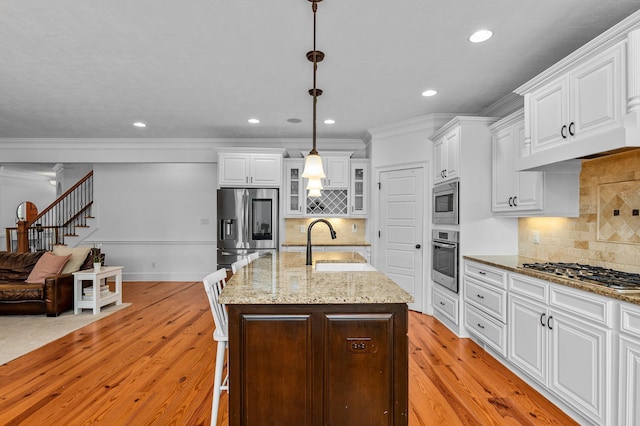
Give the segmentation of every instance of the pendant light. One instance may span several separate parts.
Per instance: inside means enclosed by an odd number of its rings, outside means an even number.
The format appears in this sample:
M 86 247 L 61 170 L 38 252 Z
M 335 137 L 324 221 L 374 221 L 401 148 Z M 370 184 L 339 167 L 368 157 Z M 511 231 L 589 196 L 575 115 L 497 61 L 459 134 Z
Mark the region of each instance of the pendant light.
M 313 63 L 313 89 L 309 90 L 309 94 L 313 97 L 313 127 L 312 140 L 313 144 L 312 149 L 306 158 L 304 170 L 301 176 L 310 180 L 307 188 L 309 191 L 308 196 L 312 197 L 321 195 L 320 191 L 322 189 L 321 179 L 326 177 L 323 169 L 322 160 L 316 149 L 316 121 L 317 97 L 322 94 L 322 90 L 316 87 L 316 81 L 317 63 L 324 59 L 324 53 L 320 51 L 316 50 L 316 19 L 317 5 L 321 0 L 307 0 L 312 3 L 313 19 L 313 50 L 306 54 L 307 59 Z

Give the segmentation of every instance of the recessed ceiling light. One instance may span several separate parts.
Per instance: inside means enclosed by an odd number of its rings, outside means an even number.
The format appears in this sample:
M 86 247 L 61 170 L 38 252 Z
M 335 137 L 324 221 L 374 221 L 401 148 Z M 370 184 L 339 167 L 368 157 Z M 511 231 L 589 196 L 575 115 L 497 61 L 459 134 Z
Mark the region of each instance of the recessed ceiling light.
M 493 34 L 491 30 L 481 29 L 483 30 L 479 30 L 474 33 L 469 37 L 469 41 L 473 42 L 474 43 L 480 43 L 486 41 L 491 38 Z
M 260 120 L 255 118 L 251 118 L 247 121 L 252 124 L 256 124 L 260 123 Z
M 134 121 L 133 126 L 140 128 L 145 128 L 146 126 L 146 124 L 142 122 L 135 122 Z
M 436 95 L 437 93 L 437 91 L 432 89 L 429 89 L 422 92 L 422 96 L 426 97 L 430 97 Z
M 323 121 L 325 122 L 323 123 L 328 124 L 335 124 L 335 120 L 331 119 L 327 119 Z

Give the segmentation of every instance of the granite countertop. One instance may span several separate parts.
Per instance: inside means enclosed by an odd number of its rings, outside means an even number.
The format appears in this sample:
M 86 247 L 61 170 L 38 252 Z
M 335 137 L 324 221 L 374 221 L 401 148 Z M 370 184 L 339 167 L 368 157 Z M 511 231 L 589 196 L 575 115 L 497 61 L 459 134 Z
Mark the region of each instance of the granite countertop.
M 543 263 L 546 261 L 514 255 L 511 256 L 507 255 L 502 256 L 494 255 L 467 255 L 463 258 L 499 268 L 566 286 L 613 298 L 635 304 L 640 305 L 640 293 L 620 293 L 607 287 L 574 279 L 565 278 L 534 270 L 521 267 L 525 263 Z
M 361 242 L 336 242 L 332 241 L 330 242 L 319 243 L 313 242 L 313 246 L 366 246 L 371 246 L 371 243 Z M 306 242 L 284 242 L 281 246 L 306 246 Z
M 377 271 L 337 272 L 319 272 L 315 270 L 315 263 L 323 262 L 342 263 L 366 263 L 365 259 L 357 253 L 349 252 L 313 252 L 313 266 L 306 266 L 306 253 L 298 252 L 276 252 L 260 258 L 242 268 L 229 279 L 219 298 L 220 303 L 227 304 L 388 304 L 413 302 L 413 297 L 385 275 Z

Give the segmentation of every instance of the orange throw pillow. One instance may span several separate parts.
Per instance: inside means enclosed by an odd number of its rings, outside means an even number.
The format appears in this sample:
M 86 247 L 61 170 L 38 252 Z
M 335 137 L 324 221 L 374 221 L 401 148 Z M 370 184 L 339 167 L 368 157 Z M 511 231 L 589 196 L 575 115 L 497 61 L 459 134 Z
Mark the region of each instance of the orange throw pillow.
M 59 274 L 62 270 L 65 264 L 71 256 L 71 254 L 64 256 L 57 256 L 50 252 L 46 252 L 41 256 L 28 277 L 26 281 L 28 283 L 40 284 L 44 283 L 45 279 L 50 276 Z

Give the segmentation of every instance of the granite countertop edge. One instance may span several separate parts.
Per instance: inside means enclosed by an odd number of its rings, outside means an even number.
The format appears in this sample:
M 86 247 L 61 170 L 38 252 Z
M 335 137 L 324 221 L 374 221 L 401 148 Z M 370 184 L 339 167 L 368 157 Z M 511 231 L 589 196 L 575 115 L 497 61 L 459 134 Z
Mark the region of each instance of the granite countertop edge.
M 315 264 L 324 262 L 333 263 L 367 263 L 360 254 L 352 252 L 324 252 L 314 253 L 314 265 L 309 266 L 305 264 L 305 253 L 293 252 L 277 252 L 274 259 L 271 254 L 257 260 L 242 268 L 230 278 L 219 298 L 221 304 L 233 305 L 267 304 L 272 305 L 365 304 L 406 304 L 414 301 L 412 296 L 385 275 L 377 271 L 367 271 L 323 272 L 315 270 Z
M 464 258 L 469 260 L 539 279 L 570 287 L 611 298 L 638 305 L 640 305 L 640 293 L 620 293 L 606 287 L 577 280 L 560 277 L 522 267 L 523 263 L 543 263 L 547 261 L 516 255 L 465 255 Z

